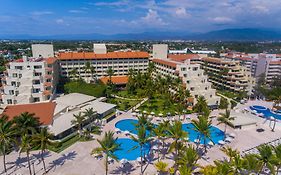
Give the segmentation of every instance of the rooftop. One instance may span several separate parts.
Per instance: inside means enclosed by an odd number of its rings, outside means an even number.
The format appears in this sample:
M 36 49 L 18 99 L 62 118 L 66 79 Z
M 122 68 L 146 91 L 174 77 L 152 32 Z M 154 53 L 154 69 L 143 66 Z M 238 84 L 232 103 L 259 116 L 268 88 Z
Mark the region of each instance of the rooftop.
M 127 84 L 128 80 L 128 76 L 112 76 L 111 79 L 112 83 L 118 85 Z M 109 76 L 104 76 L 106 77 L 101 77 L 100 80 L 105 84 L 107 84 L 109 80 Z
M 53 115 L 56 105 L 56 103 L 52 102 L 48 102 L 44 103 L 36 103 L 28 104 L 10 105 L 6 106 L 2 114 L 7 115 L 11 121 L 15 116 L 17 116 L 21 114 L 21 113 L 26 112 L 30 113 L 35 114 L 35 117 L 39 118 L 39 120 L 43 125 L 47 125 L 52 124 L 53 120 Z
M 170 54 L 169 53 L 168 58 L 174 61 L 183 62 L 186 60 L 191 59 L 197 59 L 201 57 L 197 54 Z
M 162 64 L 172 67 L 176 68 L 177 64 L 176 62 L 171 61 L 167 59 L 156 59 L 156 58 L 152 60 L 153 62 Z
M 126 58 L 148 58 L 149 56 L 150 55 L 146 52 L 110 52 L 103 54 L 97 54 L 93 52 L 70 52 L 66 53 L 59 53 L 58 58 L 58 59 L 62 60 L 75 59 L 109 59 Z

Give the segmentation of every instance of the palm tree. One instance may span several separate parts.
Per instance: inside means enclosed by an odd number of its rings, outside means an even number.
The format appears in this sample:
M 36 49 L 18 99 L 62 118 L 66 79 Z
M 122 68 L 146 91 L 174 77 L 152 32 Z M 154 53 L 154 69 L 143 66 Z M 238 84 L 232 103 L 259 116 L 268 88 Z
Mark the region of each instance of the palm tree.
M 180 166 L 183 166 L 188 167 L 192 170 L 196 168 L 197 164 L 198 159 L 199 161 L 199 156 L 196 150 L 193 146 L 189 145 L 188 147 L 184 147 L 184 149 L 180 150 L 179 154 L 179 158 L 177 162 Z
M 47 173 L 46 168 L 44 157 L 44 153 L 45 153 L 48 147 L 54 145 L 54 141 L 53 143 L 51 140 L 53 137 L 53 135 L 49 133 L 47 127 L 43 127 L 45 128 L 41 128 L 39 133 L 33 136 L 32 140 L 32 144 L 35 146 L 36 146 L 40 147 L 41 153 L 41 159 L 43 163 L 44 172 Z
M 226 131 L 227 125 L 232 126 L 230 127 L 234 127 L 233 123 L 232 122 L 235 118 L 230 116 L 230 110 L 227 110 L 227 108 L 225 113 L 221 113 L 219 117 L 217 119 L 219 123 L 218 124 L 218 125 L 223 124 L 225 125 L 224 130 L 224 137 L 226 137 Z
M 26 152 L 28 164 L 28 168 L 29 168 L 30 175 L 32 175 L 30 160 L 30 152 L 32 148 L 32 140 L 31 136 L 26 133 L 22 135 L 20 147 L 20 153 L 25 152 Z
M 106 72 L 109 77 L 109 82 L 108 82 L 111 86 L 112 82 L 112 77 L 114 74 L 114 72 L 112 68 L 110 66 Z
M 74 79 L 76 79 L 78 75 L 78 73 L 77 68 L 73 68 L 69 73 Z
M 84 118 L 85 116 L 88 120 L 93 121 L 96 119 L 97 115 L 96 116 L 97 112 L 92 109 L 94 108 L 87 108 L 89 109 L 85 109 L 84 113 L 83 111 Z
M 168 163 L 166 163 L 162 161 L 157 161 L 154 165 L 157 170 L 160 174 L 163 174 L 167 172 L 168 171 L 167 167 L 168 169 Z
M 4 169 L 5 173 L 7 173 L 6 162 L 6 155 L 7 149 L 8 149 L 17 141 L 13 138 L 15 138 L 16 132 L 15 128 L 13 127 L 13 123 L 12 121 L 8 121 L 8 116 L 4 115 L 0 118 L 0 140 L 1 152 L 3 156 L 3 161 Z
M 175 162 L 177 162 L 179 154 L 179 150 L 181 146 L 182 146 L 181 141 L 183 141 L 187 138 L 188 134 L 182 128 L 182 123 L 179 121 L 175 121 L 168 129 L 167 131 L 171 138 L 173 138 L 174 141 L 173 142 L 170 146 L 169 152 L 175 150 Z
M 273 152 L 272 147 L 268 145 L 262 145 L 257 148 L 259 152 L 258 156 L 257 154 L 258 161 L 259 159 L 262 163 L 262 164 L 261 168 L 259 172 L 261 173 L 266 166 L 271 172 L 273 174 L 275 173 L 274 162 L 275 162 L 275 158 Z
M 94 73 L 95 75 L 95 80 L 97 80 L 96 72 L 95 67 L 91 66 L 90 69 L 92 80 L 93 78 Z
M 79 136 L 81 136 L 82 132 L 82 128 L 84 120 L 85 120 L 85 116 L 81 114 L 83 113 L 79 112 L 78 114 L 73 114 L 74 119 L 71 121 L 71 123 L 73 126 L 77 126 L 78 128 Z
M 200 167 L 200 169 L 199 173 L 201 173 L 203 175 L 217 175 L 218 174 L 218 170 L 217 170 L 216 166 L 210 165 L 208 165 L 204 167 Z
M 246 171 L 245 174 L 252 174 L 250 173 L 258 174 L 259 171 L 262 167 L 262 162 L 259 160 L 258 160 L 256 155 L 254 154 L 246 154 L 243 158 L 243 164 L 242 162 L 243 168 Z
M 139 144 L 139 146 L 136 146 L 131 149 L 138 149 L 136 148 L 140 147 L 140 152 L 141 156 L 140 154 L 141 160 L 141 174 L 143 174 L 143 163 L 142 165 L 144 155 L 143 152 L 144 146 L 152 140 L 149 135 L 147 135 L 146 129 L 144 125 L 140 125 L 136 128 L 137 132 L 137 137 L 136 137 L 132 135 L 131 138 L 131 139 Z
M 39 119 L 35 117 L 35 114 L 27 113 L 29 112 L 23 112 L 25 113 L 21 113 L 18 117 L 17 115 L 13 120 L 14 124 L 15 123 L 17 130 L 20 135 L 27 134 L 35 133 L 38 129 L 40 125 Z
M 194 130 L 198 132 L 199 133 L 201 133 L 198 136 L 199 142 L 201 141 L 202 137 L 203 135 L 203 137 L 205 152 L 207 152 L 207 145 L 206 140 L 207 138 L 213 142 L 211 137 L 210 132 L 211 124 L 212 124 L 210 120 L 207 119 L 209 118 L 202 116 L 198 116 L 198 119 L 194 119 L 193 118 L 192 123 L 194 126 Z
M 86 74 L 89 73 L 87 72 L 91 70 L 91 66 L 90 62 L 87 61 L 85 64 L 84 69 Z
M 164 149 L 164 140 L 167 135 L 166 130 L 166 126 L 162 123 L 161 123 L 157 126 L 159 127 L 155 127 L 152 131 L 153 131 L 153 135 L 158 139 L 156 140 L 160 141 L 161 139 L 162 143 L 162 149 Z M 159 161 L 161 149 L 160 148 L 160 143 L 159 141 L 158 144 L 158 161 Z
M 281 144 L 277 145 L 279 146 L 274 147 L 274 150 L 273 148 L 275 155 L 276 159 L 276 163 L 275 163 L 277 171 L 276 169 L 277 174 L 278 173 L 281 166 Z
M 101 140 L 97 139 L 97 140 L 100 145 L 101 146 L 94 149 L 93 148 L 92 154 L 97 153 L 104 153 L 106 155 L 105 162 L 105 174 L 107 175 L 108 173 L 108 157 L 110 157 L 116 160 L 117 160 L 117 158 L 114 153 L 118 150 L 120 149 L 120 144 L 117 143 L 117 138 L 114 137 L 114 132 L 110 131 L 107 132 L 106 131 L 104 136 Z
M 200 113 L 199 114 L 207 117 L 208 115 L 209 117 L 210 111 L 205 98 L 203 97 L 205 96 L 200 96 L 197 100 L 197 102 L 193 108 L 194 112 Z

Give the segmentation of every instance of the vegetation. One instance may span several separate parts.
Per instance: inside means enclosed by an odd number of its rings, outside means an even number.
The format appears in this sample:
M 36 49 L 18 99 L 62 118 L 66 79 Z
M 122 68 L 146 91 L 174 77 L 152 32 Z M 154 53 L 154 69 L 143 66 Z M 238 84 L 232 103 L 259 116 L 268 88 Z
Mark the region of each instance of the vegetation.
M 117 162 L 117 158 L 114 153 L 119 149 L 120 149 L 120 144 L 116 144 L 118 143 L 116 142 L 118 138 L 115 138 L 113 132 L 109 131 L 110 132 L 106 132 L 103 138 L 100 141 L 99 139 L 97 140 L 100 145 L 101 146 L 94 149 L 93 148 L 92 154 L 99 153 L 99 154 L 104 153 L 106 157 L 105 158 L 105 174 L 107 175 L 108 173 L 108 157 L 110 157 L 116 160 Z
M 222 97 L 220 99 L 220 103 L 219 108 L 222 109 L 227 109 L 229 104 L 227 99 Z
M 217 119 L 219 123 L 218 124 L 218 125 L 223 124 L 225 125 L 224 129 L 224 133 L 226 133 L 226 131 L 227 125 L 233 127 L 234 127 L 233 123 L 232 122 L 235 118 L 230 116 L 230 110 L 228 110 L 226 109 L 225 113 L 221 113 L 220 115 Z

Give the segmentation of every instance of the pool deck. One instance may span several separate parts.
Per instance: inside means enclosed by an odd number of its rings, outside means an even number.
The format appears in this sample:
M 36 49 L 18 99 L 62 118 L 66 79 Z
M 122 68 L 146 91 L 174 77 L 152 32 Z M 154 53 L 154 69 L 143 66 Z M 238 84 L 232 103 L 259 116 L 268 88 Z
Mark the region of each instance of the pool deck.
M 49 152 L 45 159 L 46 161 L 46 165 L 50 175 L 64 175 L 68 174 L 75 175 L 104 175 L 104 160 L 98 160 L 90 155 L 92 149 L 98 146 L 98 142 L 94 139 L 93 141 L 83 142 L 77 142 L 65 150 L 60 153 Z M 227 126 L 227 133 L 235 133 L 236 137 L 231 143 L 226 144 L 241 151 L 257 146 L 260 144 L 271 141 L 281 136 L 281 127 L 277 126 L 274 133 L 262 119 L 258 119 L 257 126 L 254 126 L 243 129 L 234 129 Z M 17 160 L 18 153 L 14 152 L 7 156 L 7 165 L 9 174 L 14 174 L 18 173 L 23 174 L 28 174 L 27 162 L 24 153 L 21 155 L 22 159 Z M 110 164 L 109 167 L 110 174 L 122 174 L 122 170 L 126 174 L 139 174 L 140 170 L 140 166 L 137 162 L 133 161 L 125 168 L 121 168 L 121 164 L 117 162 Z M 202 165 L 212 164 L 213 160 L 226 158 L 218 145 L 216 145 L 209 149 L 204 159 L 200 159 L 199 162 Z M 103 131 L 107 131 L 111 130 L 114 131 L 115 127 L 115 123 L 123 119 L 132 119 L 131 113 L 127 112 L 119 116 L 104 126 Z M 153 163 L 143 166 L 147 169 L 144 174 L 150 175 L 156 173 Z M 37 165 L 39 160 L 35 160 L 35 164 L 36 174 L 43 174 L 42 164 Z M 171 158 L 166 158 L 162 160 L 168 163 L 170 168 L 174 163 Z M 215 118 L 213 119 L 213 125 L 223 130 L 224 129 L 224 125 L 217 126 L 217 122 Z M 216 116 L 223 111 L 216 110 L 211 112 L 211 116 Z M 122 133 L 120 134 L 116 134 L 117 137 L 122 138 L 128 138 Z M 256 128 L 263 128 L 264 132 L 257 133 Z M 3 172 L 3 164 L 1 160 L 0 173 Z M 32 154 L 38 157 L 38 151 L 33 151 Z M 192 118 L 196 118 L 196 114 L 188 115 Z M 102 136 L 94 136 L 97 138 L 101 138 Z M 184 123 L 189 123 L 189 121 L 185 121 Z M 166 156 L 170 157 L 171 155 Z

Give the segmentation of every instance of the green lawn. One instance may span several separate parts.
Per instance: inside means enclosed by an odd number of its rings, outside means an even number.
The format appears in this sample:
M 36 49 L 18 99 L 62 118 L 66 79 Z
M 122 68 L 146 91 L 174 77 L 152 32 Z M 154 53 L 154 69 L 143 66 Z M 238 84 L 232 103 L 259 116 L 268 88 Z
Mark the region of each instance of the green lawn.
M 64 85 L 64 89 L 66 93 L 80 93 L 93 96 L 95 97 L 99 97 L 104 96 L 105 91 L 106 87 L 106 85 L 104 85 L 101 83 L 94 84 L 90 84 L 80 80 L 81 81 L 77 80 L 78 81 L 71 81 L 67 83 Z
M 217 90 L 217 93 L 221 94 L 229 98 L 236 99 L 239 95 L 236 93 L 224 90 Z
M 142 100 L 130 100 L 115 98 L 111 98 L 107 99 L 107 102 L 110 103 L 115 104 L 117 105 L 117 109 L 122 110 L 120 111 L 124 111 L 127 110 L 131 108 L 140 102 Z
M 165 116 L 168 113 L 172 113 L 170 114 L 175 115 L 175 113 L 177 110 L 178 103 L 169 103 L 167 99 L 163 96 L 160 94 L 155 94 L 153 98 L 150 100 L 141 105 L 138 109 L 141 111 L 145 111 L 144 110 L 150 113 L 150 112 L 154 112 L 156 115 L 160 113 L 164 114 Z M 189 112 L 190 114 L 190 111 Z
M 119 91 L 115 93 L 116 95 L 121 97 L 133 99 L 141 99 L 140 95 L 136 94 L 137 95 L 129 94 L 128 95 L 128 91 L 124 90 L 120 91 Z

